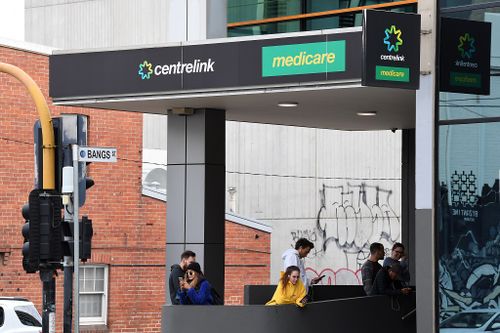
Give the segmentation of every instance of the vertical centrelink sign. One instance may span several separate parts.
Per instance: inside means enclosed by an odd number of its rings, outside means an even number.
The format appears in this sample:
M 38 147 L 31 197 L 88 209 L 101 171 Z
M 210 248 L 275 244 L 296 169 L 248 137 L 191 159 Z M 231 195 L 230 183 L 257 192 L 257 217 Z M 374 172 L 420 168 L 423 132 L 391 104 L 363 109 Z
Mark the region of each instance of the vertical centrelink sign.
M 449 18 L 441 18 L 439 48 L 440 46 L 440 76 L 439 80 L 440 84 L 440 91 L 454 92 L 458 93 L 490 95 L 490 77 L 491 23 Z
M 367 86 L 374 86 L 407 89 L 419 89 L 420 50 L 420 15 L 411 13 L 399 13 L 371 10 L 364 10 L 363 15 L 363 62 L 362 85 Z

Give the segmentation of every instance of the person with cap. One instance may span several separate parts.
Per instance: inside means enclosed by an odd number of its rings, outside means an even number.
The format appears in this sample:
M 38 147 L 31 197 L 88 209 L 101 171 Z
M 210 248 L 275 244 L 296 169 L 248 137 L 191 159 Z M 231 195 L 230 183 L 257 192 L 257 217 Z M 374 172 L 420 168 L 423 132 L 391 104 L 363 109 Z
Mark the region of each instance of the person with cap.
M 402 288 L 395 282 L 398 282 L 398 278 L 401 273 L 402 269 L 399 264 L 396 263 L 392 265 L 384 267 L 378 271 L 373 284 L 372 291 L 371 295 L 387 295 L 391 296 L 400 295 L 405 295 L 410 294 L 411 288 Z
M 179 290 L 177 292 L 177 297 L 181 305 L 211 305 L 215 303 L 212 295 L 212 287 L 209 282 L 205 279 L 200 266 L 197 262 L 192 262 L 187 267 L 184 279 L 179 282 L 180 286 Z

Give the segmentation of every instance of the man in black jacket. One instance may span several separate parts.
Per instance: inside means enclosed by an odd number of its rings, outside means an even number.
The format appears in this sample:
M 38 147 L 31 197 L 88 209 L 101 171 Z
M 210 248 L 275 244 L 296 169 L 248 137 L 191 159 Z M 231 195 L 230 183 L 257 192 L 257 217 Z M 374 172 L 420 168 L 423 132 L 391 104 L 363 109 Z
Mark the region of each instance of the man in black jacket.
M 170 298 L 173 305 L 177 305 L 180 304 L 176 297 L 177 290 L 180 288 L 180 279 L 182 279 L 189 264 L 196 261 L 196 255 L 193 251 L 185 250 L 181 255 L 181 259 L 180 263 L 171 266 L 171 272 L 169 278 L 169 286 Z
M 384 267 L 380 269 L 375 278 L 372 290 L 372 295 L 388 295 L 392 296 L 397 295 L 405 295 L 410 294 L 411 288 L 401 288 L 401 286 L 398 282 L 398 277 L 402 270 L 400 265 L 396 263 L 389 266 Z

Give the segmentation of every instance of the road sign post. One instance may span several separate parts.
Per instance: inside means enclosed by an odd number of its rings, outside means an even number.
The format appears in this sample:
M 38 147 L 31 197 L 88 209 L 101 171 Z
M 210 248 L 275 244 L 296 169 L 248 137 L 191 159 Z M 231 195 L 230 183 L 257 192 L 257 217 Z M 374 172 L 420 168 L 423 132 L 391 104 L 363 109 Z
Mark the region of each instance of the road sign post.
M 93 147 L 79 146 L 75 144 L 72 146 L 73 168 L 73 186 L 74 190 L 73 197 L 73 203 L 79 203 L 78 178 L 78 162 L 117 162 L 117 148 L 101 147 Z M 73 216 L 74 230 L 73 234 L 74 242 L 74 255 L 73 259 L 74 267 L 74 277 L 73 281 L 74 287 L 73 294 L 75 319 L 74 320 L 74 331 L 79 333 L 79 321 L 80 317 L 79 310 L 79 271 L 80 249 L 79 206 L 78 204 L 74 204 L 73 209 Z

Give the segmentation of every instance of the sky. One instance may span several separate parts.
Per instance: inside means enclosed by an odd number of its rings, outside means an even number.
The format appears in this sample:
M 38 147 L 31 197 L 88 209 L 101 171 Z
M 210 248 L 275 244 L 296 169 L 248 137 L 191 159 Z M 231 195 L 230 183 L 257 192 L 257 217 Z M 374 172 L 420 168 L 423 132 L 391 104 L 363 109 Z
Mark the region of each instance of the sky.
M 24 40 L 24 0 L 0 0 L 0 38 L 5 38 L 17 40 Z

